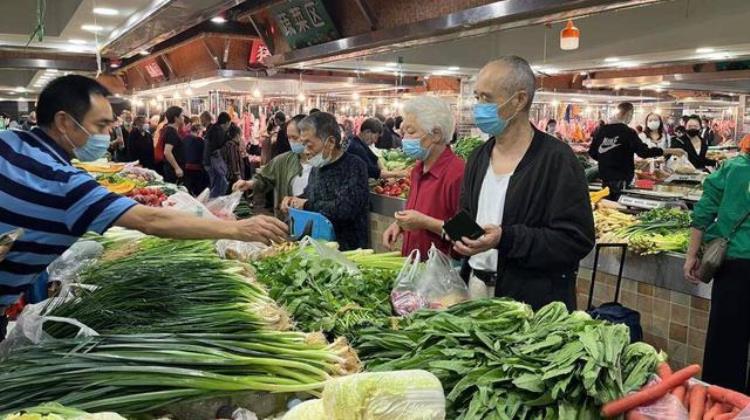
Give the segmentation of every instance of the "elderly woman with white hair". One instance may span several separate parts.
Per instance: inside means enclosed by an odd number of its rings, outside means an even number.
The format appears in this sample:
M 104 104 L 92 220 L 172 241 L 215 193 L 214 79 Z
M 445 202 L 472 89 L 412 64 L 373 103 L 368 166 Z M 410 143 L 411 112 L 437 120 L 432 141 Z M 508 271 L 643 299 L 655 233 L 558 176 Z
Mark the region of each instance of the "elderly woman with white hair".
M 406 255 L 414 249 L 418 249 L 424 259 L 432 244 L 445 253 L 450 253 L 452 244 L 442 236 L 443 223 L 457 214 L 459 210 L 459 200 L 464 171 L 464 162 L 453 153 L 449 146 L 455 127 L 454 118 L 449 106 L 439 98 L 430 96 L 413 98 L 404 104 L 402 128 L 403 132 L 402 148 L 407 155 L 418 160 L 410 175 L 411 187 L 405 210 L 395 213 L 396 220 L 383 234 L 383 244 L 390 249 L 403 233 L 402 255 Z

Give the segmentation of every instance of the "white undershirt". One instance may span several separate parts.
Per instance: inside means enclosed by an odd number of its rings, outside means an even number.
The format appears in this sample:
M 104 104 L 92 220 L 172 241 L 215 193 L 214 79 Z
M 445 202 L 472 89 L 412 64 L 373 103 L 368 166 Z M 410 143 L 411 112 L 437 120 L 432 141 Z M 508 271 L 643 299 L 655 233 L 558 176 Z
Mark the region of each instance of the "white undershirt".
M 507 191 L 512 173 L 502 174 L 495 174 L 491 164 L 489 164 L 482 185 L 479 197 L 476 221 L 480 226 L 491 224 L 501 226 L 502 224 L 505 202 Z M 469 263 L 472 268 L 476 270 L 496 272 L 497 268 L 498 258 L 498 253 L 497 249 L 492 249 L 473 256 L 469 259 Z
M 301 174 L 293 178 L 292 183 L 292 193 L 294 197 L 302 195 L 308 183 L 309 177 L 312 167 L 309 163 L 302 163 L 302 170 Z

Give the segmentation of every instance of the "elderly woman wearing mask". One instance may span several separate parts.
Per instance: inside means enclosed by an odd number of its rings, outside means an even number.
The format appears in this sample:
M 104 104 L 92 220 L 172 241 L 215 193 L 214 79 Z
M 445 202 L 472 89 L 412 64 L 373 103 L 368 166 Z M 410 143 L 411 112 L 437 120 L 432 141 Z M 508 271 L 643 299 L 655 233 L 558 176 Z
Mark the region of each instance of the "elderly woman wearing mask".
M 457 214 L 459 210 L 459 200 L 464 171 L 464 162 L 456 156 L 448 146 L 453 135 L 455 125 L 452 113 L 448 105 L 439 98 L 428 96 L 413 99 L 405 103 L 403 108 L 404 118 L 401 127 L 403 131 L 402 148 L 407 155 L 418 160 L 410 175 L 411 187 L 405 210 L 395 213 L 396 220 L 384 233 L 382 239 L 385 246 L 391 249 L 400 235 L 404 235 L 402 254 L 405 255 L 417 248 L 424 259 L 427 253 L 432 244 L 445 253 L 449 253 L 453 244 L 442 235 L 443 223 Z
M 283 198 L 289 196 L 300 197 L 308 183 L 309 176 L 312 168 L 304 152 L 304 146 L 301 141 L 298 125 L 307 115 L 300 114 L 295 116 L 286 123 L 286 134 L 288 138 L 291 150 L 278 155 L 255 174 L 252 180 L 239 180 L 233 186 L 233 190 L 247 191 L 252 190 L 258 193 L 274 192 L 274 211 L 278 217 L 280 213 L 280 205 Z
M 368 178 L 366 164 L 358 157 L 343 150 L 342 133 L 335 116 L 325 112 L 316 112 L 303 119 L 298 126 L 306 152 L 311 157 L 309 161 L 313 168 L 308 185 L 302 198 L 290 196 L 284 198 L 281 203 L 282 212 L 290 207 L 319 213 L 326 217 L 333 225 L 335 236 L 341 250 L 349 250 L 368 247 L 369 234 L 368 227 L 369 197 Z

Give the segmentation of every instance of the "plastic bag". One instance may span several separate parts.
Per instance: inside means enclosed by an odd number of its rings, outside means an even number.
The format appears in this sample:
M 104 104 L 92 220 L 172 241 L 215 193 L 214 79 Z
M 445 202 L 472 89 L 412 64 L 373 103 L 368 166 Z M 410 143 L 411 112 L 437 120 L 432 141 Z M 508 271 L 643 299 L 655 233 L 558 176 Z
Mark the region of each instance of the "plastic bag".
M 79 274 L 98 260 L 104 252 L 104 248 L 100 243 L 93 241 L 79 241 L 74 244 L 50 264 L 47 269 L 48 277 L 48 283 L 59 282 L 62 287 L 58 295 L 64 297 L 68 296 L 71 286 L 77 284 Z
M 221 196 L 209 201 L 205 204 L 206 208 L 217 217 L 224 220 L 235 220 L 234 211 L 241 200 L 243 193 L 242 191 L 236 191 L 231 194 L 225 196 Z
M 326 382 L 322 395 L 326 419 L 337 420 L 410 420 L 414 419 L 427 420 L 441 420 L 445 418 L 445 398 L 441 383 L 433 374 L 422 370 L 411 370 L 407 371 L 364 373 L 335 378 Z
M 320 399 L 313 399 L 300 403 L 295 406 L 283 416 L 281 420 L 327 420 L 330 418 L 325 415 L 325 411 L 323 401 Z
M 161 204 L 165 207 L 170 207 L 176 210 L 182 211 L 200 217 L 214 220 L 218 219 L 204 204 L 197 200 L 188 193 L 180 191 L 170 196 L 166 201 Z
M 391 294 L 391 301 L 395 311 L 402 316 L 422 308 L 443 309 L 464 301 L 470 298 L 467 285 L 453 268 L 449 257 L 440 251 L 433 245 L 429 251 L 428 258 L 423 270 L 419 266 L 419 254 L 410 254 L 397 278 L 395 286 Z
M 37 344 L 43 341 L 55 339 L 43 331 L 43 324 L 49 321 L 67 323 L 78 327 L 79 331 L 75 337 L 85 337 L 96 336 L 99 334 L 89 327 L 75 319 L 43 315 L 61 303 L 68 300 L 65 298 L 52 298 L 39 303 L 26 306 L 21 314 L 17 319 L 14 327 L 10 332 L 4 341 L 0 342 L 0 360 L 18 348 L 32 344 Z
M 0 236 L 0 261 L 2 261 L 6 255 L 10 250 L 14 242 L 23 235 L 24 231 L 22 228 L 18 228 L 4 233 Z
M 395 285 L 391 293 L 391 302 L 395 312 L 399 315 L 406 315 L 419 309 L 428 307 L 428 303 L 417 291 L 417 281 L 420 277 L 423 266 L 420 265 L 421 256 L 419 250 L 414 249 L 407 257 L 395 280 Z
M 360 271 L 356 264 L 344 256 L 336 247 L 328 246 L 324 243 L 316 240 L 308 236 L 299 241 L 299 251 L 300 255 L 309 255 L 311 252 L 323 259 L 331 260 L 346 268 L 349 274 L 358 274 Z M 335 243 L 327 243 L 331 245 Z
M 269 246 L 259 242 L 245 242 L 233 240 L 219 240 L 216 244 L 216 248 L 219 255 L 223 258 L 244 261 L 252 261 L 257 259 L 263 255 L 264 251 L 268 250 Z
M 687 156 L 675 156 L 673 155 L 667 160 L 666 165 L 669 170 L 675 173 L 680 174 L 692 174 L 696 173 L 696 169 L 688 159 Z

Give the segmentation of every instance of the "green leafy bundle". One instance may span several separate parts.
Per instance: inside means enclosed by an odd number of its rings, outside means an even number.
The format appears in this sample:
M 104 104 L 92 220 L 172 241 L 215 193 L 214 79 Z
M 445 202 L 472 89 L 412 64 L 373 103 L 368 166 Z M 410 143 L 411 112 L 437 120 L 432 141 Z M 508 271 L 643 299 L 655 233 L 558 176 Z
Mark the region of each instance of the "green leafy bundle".
M 647 255 L 670 251 L 679 252 L 685 252 L 689 243 L 689 228 L 691 224 L 691 218 L 689 213 L 675 208 L 657 208 L 643 213 L 638 216 L 638 222 L 632 225 L 618 230 L 615 235 L 624 239 L 633 251 L 641 255 Z
M 295 332 L 260 331 L 246 334 L 154 334 L 98 336 L 46 341 L 18 349 L 2 361 L 3 370 L 0 374 L 0 414 L 18 411 L 25 407 L 51 401 L 86 411 L 110 410 L 125 413 L 140 413 L 151 412 L 167 405 L 190 399 L 225 396 L 238 392 L 315 392 L 321 389 L 325 380 L 333 376 L 358 371 L 358 360 L 344 340 L 329 345 L 324 339 Z
M 79 281 L 89 287 L 75 289 L 79 297 L 50 308 L 47 315 L 74 318 L 100 333 L 187 332 L 229 333 L 255 331 L 262 328 L 284 330 L 291 328 L 288 315 L 270 298 L 260 285 L 253 283 L 248 275 L 250 267 L 235 261 L 223 260 L 217 255 L 212 241 L 180 241 L 143 237 L 136 242 L 120 241 L 107 251 L 111 257 L 117 256 L 118 250 L 128 250 L 125 255 L 99 262 L 81 273 Z M 47 323 L 44 330 L 58 338 L 75 336 L 77 328 L 67 324 Z
M 660 355 L 649 345 L 642 343 L 629 344 L 628 328 L 623 325 L 613 325 L 592 319 L 584 312 L 569 313 L 561 302 L 552 303 L 533 313 L 527 305 L 509 300 L 496 299 L 461 303 L 441 312 L 422 310 L 389 327 L 387 322 L 360 331 L 355 346 L 368 370 L 375 371 L 422 369 L 432 372 L 440 379 L 447 393 L 449 419 L 599 419 L 598 407 L 642 386 L 660 361 Z
M 463 137 L 458 140 L 454 146 L 454 153 L 462 159 L 466 161 L 474 150 L 485 142 L 479 137 Z
M 396 270 L 373 268 L 368 268 L 362 257 L 352 257 L 360 263 L 360 273 L 353 273 L 344 266 L 333 260 L 322 258 L 313 252 L 304 252 L 292 251 L 252 263 L 255 269 L 257 281 L 265 285 L 270 296 L 285 307 L 299 329 L 306 331 L 321 331 L 339 336 L 351 337 L 357 328 L 392 314 L 389 294 L 396 275 Z M 378 263 L 369 263 L 374 267 Z

